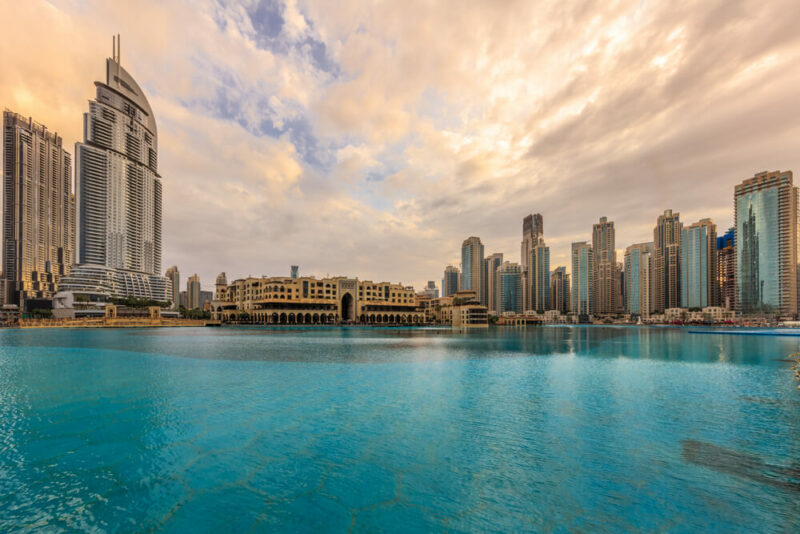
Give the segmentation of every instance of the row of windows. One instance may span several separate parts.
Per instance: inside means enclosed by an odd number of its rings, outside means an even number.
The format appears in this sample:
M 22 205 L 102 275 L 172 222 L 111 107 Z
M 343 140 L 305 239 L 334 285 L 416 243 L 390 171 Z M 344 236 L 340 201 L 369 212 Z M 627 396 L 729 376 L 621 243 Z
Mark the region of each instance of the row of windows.
M 227 295 L 230 300 L 250 300 L 267 299 L 284 300 L 301 299 L 301 295 L 297 294 L 293 295 L 291 291 L 280 293 L 275 293 L 254 291 L 246 291 L 240 296 L 239 292 L 233 291 L 228 291 Z M 405 299 L 392 298 L 385 302 L 400 304 L 416 304 L 416 299 Z M 336 299 L 335 295 L 324 295 L 320 292 L 317 296 L 313 294 L 304 298 L 316 299 Z M 379 300 L 384 301 L 384 299 L 366 299 L 369 300 Z

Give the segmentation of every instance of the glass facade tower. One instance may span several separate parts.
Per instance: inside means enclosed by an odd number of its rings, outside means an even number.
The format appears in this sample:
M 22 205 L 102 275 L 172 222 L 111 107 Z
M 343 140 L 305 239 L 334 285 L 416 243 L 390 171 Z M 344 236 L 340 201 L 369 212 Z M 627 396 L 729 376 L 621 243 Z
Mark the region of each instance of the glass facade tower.
M 627 313 L 648 318 L 652 310 L 652 266 L 653 242 L 630 245 L 626 250 L 624 257 L 625 308 Z
M 485 299 L 486 295 L 482 288 L 482 282 L 484 278 L 483 271 L 486 267 L 484 261 L 484 247 L 479 238 L 474 236 L 466 239 L 462 244 L 461 290 L 470 290 L 475 291 L 476 295 L 483 305 L 486 305 Z
M 530 309 L 540 312 L 546 311 L 550 309 L 550 249 L 544 243 L 541 237 L 538 243 L 532 249 L 528 273 L 530 301 Z
M 460 273 L 458 268 L 454 266 L 446 266 L 442 283 L 442 297 L 448 297 L 455 293 L 459 290 L 459 283 Z
M 504 313 L 522 313 L 522 273 L 520 264 L 505 262 L 497 269 L 496 283 L 497 305 L 497 312 L 500 316 Z
M 683 228 L 681 238 L 681 308 L 703 308 L 709 306 L 716 306 L 718 302 L 716 240 L 716 225 L 709 219 L 704 219 L 696 223 Z
M 717 238 L 717 251 L 718 287 L 719 295 L 718 300 L 720 305 L 727 309 L 735 309 L 735 304 L 736 286 L 735 288 L 736 272 L 735 243 L 735 229 L 731 227 L 725 235 Z
M 591 245 L 585 242 L 572 243 L 572 312 L 581 315 L 591 315 L 594 311 L 592 308 L 593 283 L 594 279 L 594 254 Z
M 566 267 L 560 266 L 552 271 L 551 277 L 550 290 L 551 294 L 550 301 L 550 309 L 559 311 L 561 313 L 567 313 L 570 309 L 570 299 L 571 295 L 570 288 L 570 276 L 566 272 Z
M 760 172 L 735 187 L 736 299 L 737 309 L 745 314 L 764 313 L 797 315 L 798 188 L 794 186 L 791 171 Z

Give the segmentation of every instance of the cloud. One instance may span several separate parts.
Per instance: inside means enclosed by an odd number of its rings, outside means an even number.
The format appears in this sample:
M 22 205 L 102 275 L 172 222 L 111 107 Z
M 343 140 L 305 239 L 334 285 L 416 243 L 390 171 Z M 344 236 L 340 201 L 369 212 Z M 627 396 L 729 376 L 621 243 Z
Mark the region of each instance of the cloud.
M 722 231 L 731 224 L 733 185 L 756 172 L 795 167 L 800 110 L 795 93 L 800 81 L 800 14 L 791 1 L 561 2 L 461 2 L 457 10 L 445 3 L 290 0 L 145 1 L 133 3 L 64 0 L 17 2 L 0 0 L 8 24 L 0 48 L 0 104 L 36 119 L 62 135 L 69 147 L 82 136 L 81 118 L 110 49 L 110 33 L 122 33 L 122 62 L 147 92 L 159 123 L 160 167 L 165 189 L 164 259 L 187 273 L 198 272 L 206 286 L 223 269 L 232 278 L 249 274 L 285 274 L 293 263 L 309 274 L 341 274 L 423 285 L 427 279 L 439 280 L 446 263 L 458 263 L 464 237 L 480 235 L 488 250 L 517 261 L 522 218 L 530 212 L 542 212 L 553 265 L 567 264 L 571 240 L 591 240 L 591 225 L 603 214 L 616 222 L 618 247 L 651 239 L 656 217 L 669 207 L 689 222 L 711 215 Z M 29 27 L 48 27 L 46 38 L 29 39 Z

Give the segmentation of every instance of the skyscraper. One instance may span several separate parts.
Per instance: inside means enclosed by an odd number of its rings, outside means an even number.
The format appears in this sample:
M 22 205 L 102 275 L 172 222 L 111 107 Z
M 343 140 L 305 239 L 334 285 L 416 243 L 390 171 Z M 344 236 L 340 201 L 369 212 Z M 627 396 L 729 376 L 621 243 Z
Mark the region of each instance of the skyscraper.
M 736 299 L 737 309 L 743 313 L 777 313 L 796 316 L 798 291 L 797 280 L 798 238 L 798 188 L 793 185 L 792 171 L 765 172 L 745 180 L 735 188 Z
M 74 202 L 71 183 L 71 155 L 62 148 L 62 138 L 31 119 L 6 110 L 3 115 L 3 280 L 5 303 L 23 306 L 26 299 L 44 299 L 52 297 L 61 277 L 67 274 L 74 259 Z
M 297 279 L 299 276 L 299 266 L 297 265 L 291 265 L 290 268 L 290 277 L 293 279 Z
M 496 277 L 497 310 L 498 316 L 508 312 L 517 313 L 522 313 L 522 288 L 521 267 L 518 263 L 505 262 L 496 269 L 497 276 Z
M 176 265 L 171 267 L 166 270 L 166 277 L 169 281 L 168 288 L 168 294 L 169 294 L 173 309 L 178 309 L 180 302 L 180 274 Z
M 542 214 L 530 214 L 523 219 L 523 227 L 521 247 L 521 263 L 523 287 L 523 306 L 525 310 L 532 309 L 531 297 L 529 289 L 531 285 L 529 271 L 530 258 L 534 247 L 543 236 L 543 219 Z
M 434 281 L 428 281 L 426 286 L 423 292 L 426 296 L 432 299 L 439 298 L 439 290 L 436 286 Z
M 551 274 L 550 290 L 551 294 L 550 301 L 550 308 L 558 311 L 562 313 L 567 313 L 570 309 L 570 300 L 571 296 L 570 287 L 570 276 L 566 272 L 566 266 L 558 266 Z
M 521 258 L 530 258 L 530 254 L 534 246 L 539 242 L 539 238 L 543 237 L 543 218 L 541 214 L 530 214 L 523 219 L 523 228 L 521 248 Z M 528 259 L 522 261 L 523 270 L 526 268 Z
M 591 245 L 585 242 L 577 242 L 572 244 L 572 312 L 581 315 L 590 315 L 595 311 L 592 309 L 594 277 L 594 254 Z
M 626 287 L 625 293 L 626 299 L 625 311 L 630 314 L 648 318 L 653 308 L 652 297 L 652 276 L 653 252 L 654 246 L 652 242 L 631 245 L 626 248 L 624 258 L 624 280 Z
M 201 308 L 201 285 L 199 277 L 196 273 L 187 279 L 187 308 L 191 310 Z
M 459 290 L 460 272 L 458 268 L 454 266 L 446 266 L 442 283 L 442 297 L 448 297 L 455 293 Z
M 679 213 L 674 213 L 670 210 L 665 210 L 664 214 L 658 217 L 654 233 L 653 280 L 653 312 L 660 313 L 666 309 L 680 307 L 680 244 L 682 225 L 679 218 Z
M 113 57 L 106 60 L 106 83 L 95 82 L 96 94 L 83 118 L 84 141 L 76 144 L 76 185 L 78 249 L 76 266 L 61 286 L 62 290 L 100 296 L 132 297 L 168 300 L 166 278 L 161 276 L 162 238 L 162 184 L 157 165 L 158 135 L 154 114 L 143 91 L 129 73 L 121 68 L 118 50 L 115 46 Z
M 485 299 L 486 299 L 485 293 L 482 288 L 482 271 L 485 267 L 484 262 L 484 247 L 479 238 L 474 236 L 466 239 L 462 244 L 461 290 L 471 290 L 475 291 L 481 304 L 486 305 Z
M 681 237 L 680 273 L 681 277 L 681 307 L 688 308 L 701 308 L 718 305 L 716 238 L 716 226 L 711 219 L 703 219 L 698 222 L 688 226 L 683 227 Z
M 727 309 L 735 309 L 736 285 L 735 228 L 730 228 L 727 233 L 722 236 L 717 238 L 717 244 L 716 248 L 717 256 L 718 279 L 719 295 L 719 305 Z
M 486 305 L 489 311 L 493 312 L 497 312 L 497 306 L 496 289 L 497 285 L 496 280 L 497 274 L 497 270 L 503 263 L 503 253 L 495 253 L 484 259 L 486 264 L 483 270 L 485 274 L 485 283 L 487 299 L 487 303 Z
M 594 254 L 595 265 L 594 274 L 594 299 L 593 310 L 597 313 L 617 313 L 617 287 L 618 283 L 614 223 L 608 221 L 606 217 L 601 217 L 598 223 L 593 224 L 593 234 L 592 247 Z
M 532 248 L 528 271 L 528 293 L 530 296 L 530 309 L 540 312 L 546 311 L 550 309 L 550 250 L 545 244 L 543 238 L 540 236 L 538 241 Z

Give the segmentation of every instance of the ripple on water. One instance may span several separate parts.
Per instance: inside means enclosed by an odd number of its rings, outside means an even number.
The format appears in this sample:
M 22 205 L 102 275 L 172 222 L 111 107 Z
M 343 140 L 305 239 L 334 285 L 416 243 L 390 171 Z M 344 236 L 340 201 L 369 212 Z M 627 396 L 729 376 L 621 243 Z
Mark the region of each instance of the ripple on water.
M 620 328 L 527 328 L 456 334 L 449 331 L 358 329 L 272 330 L 264 329 L 0 331 L 0 530 L 207 531 L 548 531 L 699 531 L 711 525 L 720 531 L 800 531 L 800 448 L 800 395 L 783 359 L 798 349 L 797 338 L 690 334 L 678 329 Z

